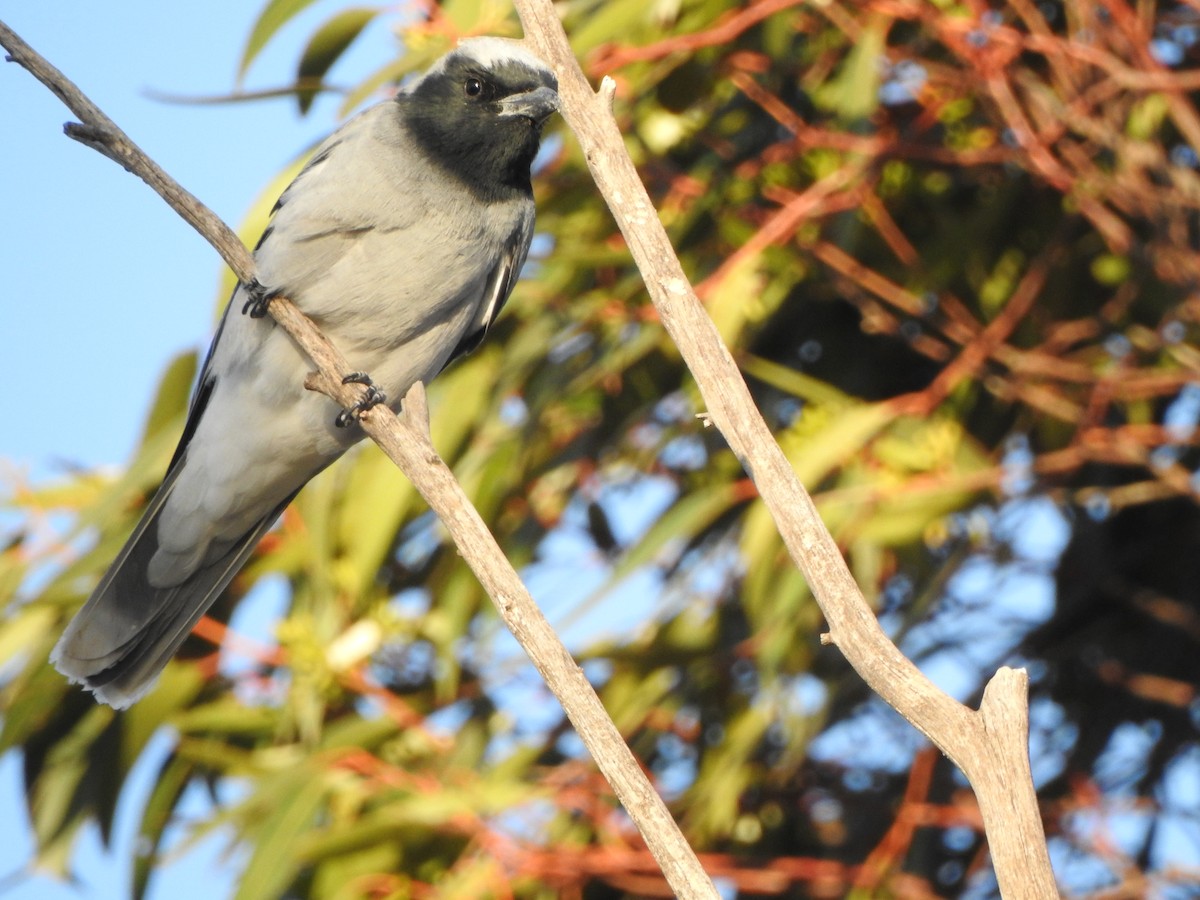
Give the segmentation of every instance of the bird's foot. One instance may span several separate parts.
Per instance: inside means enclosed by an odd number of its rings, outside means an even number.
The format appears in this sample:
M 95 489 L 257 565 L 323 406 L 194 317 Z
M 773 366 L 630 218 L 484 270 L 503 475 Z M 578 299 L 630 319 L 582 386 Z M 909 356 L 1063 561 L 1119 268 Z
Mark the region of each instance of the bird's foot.
M 344 428 L 361 417 L 362 413 L 386 401 L 386 394 L 376 387 L 368 375 L 362 372 L 355 372 L 345 376 L 342 380 L 342 384 L 360 384 L 365 386 L 367 390 L 362 400 L 355 404 L 341 411 L 335 420 L 335 425 L 340 428 Z
M 261 318 L 267 315 L 269 305 L 271 300 L 280 295 L 280 290 L 269 290 L 256 280 L 243 286 L 248 297 L 242 308 L 242 313 L 247 314 L 252 318 Z

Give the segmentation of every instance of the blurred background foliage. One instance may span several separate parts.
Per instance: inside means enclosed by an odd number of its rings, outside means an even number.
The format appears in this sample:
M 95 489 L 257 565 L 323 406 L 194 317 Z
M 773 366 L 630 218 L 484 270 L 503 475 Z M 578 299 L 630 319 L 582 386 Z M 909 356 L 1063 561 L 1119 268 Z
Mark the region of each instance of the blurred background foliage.
M 1200 15 L 1191 4 L 1013 0 L 1003 3 L 902 0 L 571 0 L 560 10 L 587 74 L 617 79 L 616 116 L 683 263 L 888 631 L 941 685 L 970 702 L 998 663 L 1026 664 L 1032 676 L 1032 751 L 1057 873 L 1071 895 L 1186 897 L 1200 891 L 1200 588 L 1198 274 Z M 168 367 L 138 452 L 120 476 L 81 471 L 6 499 L 20 526 L 0 552 L 0 751 L 21 753 L 40 867 L 68 873 L 79 827 L 94 820 L 107 833 L 132 766 L 168 736 L 142 816 L 134 891 L 140 897 L 165 855 L 214 830 L 240 849 L 239 897 L 666 897 L 662 878 L 553 701 L 493 616 L 487 599 L 404 478 L 368 445 L 308 486 L 150 697 L 122 715 L 97 705 L 46 666 L 50 646 L 118 548 L 162 474 L 180 429 L 197 359 L 187 356 Z M 490 341 L 432 385 L 434 440 L 570 645 L 728 896 L 988 896 L 994 893 L 974 801 L 960 776 L 869 694 L 835 651 L 821 646 L 822 618 L 746 475 L 716 432 L 703 428 L 698 392 L 663 330 L 575 145 L 560 123 L 552 127 L 538 167 L 539 232 L 527 273 Z M 384 95 L 467 33 L 519 33 L 511 8 L 483 0 L 338 11 L 297 52 L 295 99 L 302 115 L 363 27 L 382 18 L 396 33 L 396 55 L 343 94 L 345 115 Z M 271 0 L 246 43 L 243 72 L 307 0 Z M 196 784 L 210 792 L 210 815 L 179 829 L 179 801 Z M 289 172 L 266 189 L 242 231 L 252 244 Z M 53 547 L 32 537 L 48 517 L 67 524 Z

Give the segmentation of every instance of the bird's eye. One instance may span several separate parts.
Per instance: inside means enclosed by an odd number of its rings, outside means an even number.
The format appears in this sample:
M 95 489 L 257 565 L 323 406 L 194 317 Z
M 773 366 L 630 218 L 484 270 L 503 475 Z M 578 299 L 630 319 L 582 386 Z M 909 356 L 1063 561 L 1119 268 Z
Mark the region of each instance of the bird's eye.
M 463 83 L 464 94 L 470 99 L 484 101 L 490 101 L 496 99 L 498 92 L 496 86 L 491 82 L 483 78 L 472 76 L 467 78 Z

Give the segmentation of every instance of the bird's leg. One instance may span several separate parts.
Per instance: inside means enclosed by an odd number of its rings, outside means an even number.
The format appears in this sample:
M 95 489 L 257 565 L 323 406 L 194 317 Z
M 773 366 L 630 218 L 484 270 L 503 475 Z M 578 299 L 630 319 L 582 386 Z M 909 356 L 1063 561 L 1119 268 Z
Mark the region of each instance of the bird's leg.
M 280 290 L 269 290 L 255 279 L 249 283 L 243 285 L 248 298 L 242 308 L 242 313 L 247 314 L 252 318 L 262 318 L 267 314 L 270 301 L 281 294 Z
M 365 386 L 367 390 L 362 400 L 355 404 L 341 411 L 335 420 L 335 425 L 340 428 L 344 428 L 359 419 L 362 413 L 386 401 L 386 394 L 375 386 L 368 374 L 361 372 L 355 372 L 345 376 L 342 380 L 342 384 L 360 384 Z

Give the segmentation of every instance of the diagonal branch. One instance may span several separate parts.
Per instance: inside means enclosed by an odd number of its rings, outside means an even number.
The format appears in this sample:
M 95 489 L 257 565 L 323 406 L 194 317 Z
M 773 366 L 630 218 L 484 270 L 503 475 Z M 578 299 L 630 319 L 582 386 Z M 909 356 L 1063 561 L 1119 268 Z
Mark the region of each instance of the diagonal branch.
M 556 697 L 615 793 L 638 828 L 676 895 L 687 900 L 718 897 L 717 892 L 583 673 L 539 609 L 450 470 L 432 445 L 424 412 L 424 391 L 419 382 L 405 399 L 405 407 L 415 414 L 398 417 L 384 405 L 371 408 L 359 419 L 365 431 L 404 472 L 442 522 L 504 620 Z M 216 215 L 174 181 L 143 152 L 75 86 L 0 21 L 0 44 L 8 50 L 10 60 L 19 63 L 47 86 L 83 121 L 66 126 L 67 134 L 104 154 L 141 178 L 214 246 L 242 282 L 254 281 L 255 269 L 251 256 L 233 232 Z M 270 302 L 269 313 L 318 367 L 305 383 L 347 407 L 358 401 L 364 388 L 342 384 L 342 376 L 353 371 L 341 354 L 290 301 L 279 297 Z
M 563 114 L 583 149 L 587 163 L 623 234 L 662 321 L 680 351 L 708 407 L 708 413 L 754 481 L 792 557 L 805 576 L 829 624 L 828 642 L 835 643 L 866 682 L 964 771 L 978 795 L 1001 892 L 1008 899 L 1057 897 L 1029 765 L 1026 673 L 1003 668 L 988 685 L 980 712 L 971 710 L 938 689 L 886 636 L 854 581 L 834 541 L 759 412 L 734 361 L 688 281 L 628 153 L 606 97 L 593 92 L 575 58 L 551 0 L 514 0 L 529 42 L 557 71 Z
M 7 61 L 18 63 L 49 89 L 80 119 L 80 123 L 67 123 L 63 128 L 67 135 L 100 152 L 143 180 L 153 189 L 217 250 L 241 281 L 248 281 L 254 274 L 254 263 L 248 251 L 230 228 L 211 210 L 183 188 L 129 139 L 127 135 L 67 78 L 0 21 L 0 43 L 8 52 Z

